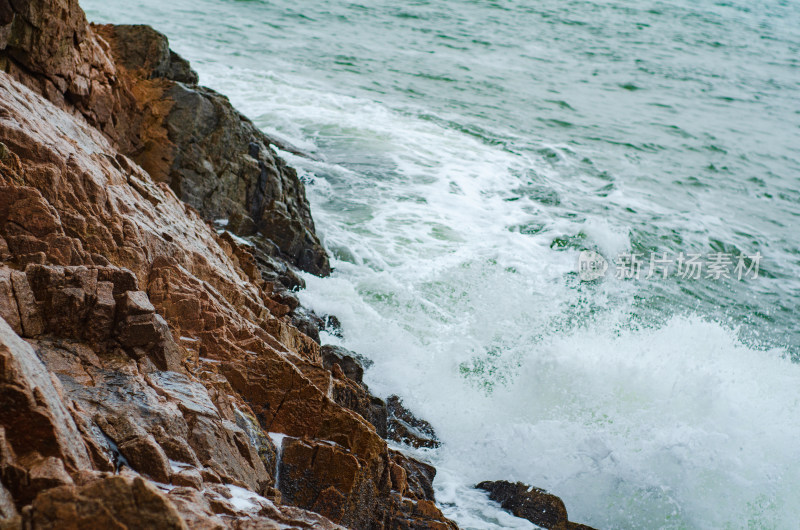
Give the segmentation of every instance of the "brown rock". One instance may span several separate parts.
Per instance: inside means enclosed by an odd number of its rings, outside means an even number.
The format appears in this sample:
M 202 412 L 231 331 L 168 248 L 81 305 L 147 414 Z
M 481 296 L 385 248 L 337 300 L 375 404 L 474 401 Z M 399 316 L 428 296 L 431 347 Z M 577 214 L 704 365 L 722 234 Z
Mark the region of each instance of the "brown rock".
M 333 445 L 310 442 L 297 439 L 286 439 L 283 443 L 280 472 L 282 497 L 286 502 L 315 511 L 334 521 L 349 525 L 363 526 L 364 522 L 357 521 L 358 511 L 353 509 L 352 503 L 365 502 L 369 504 L 372 499 L 360 499 L 357 485 L 365 479 L 363 469 L 356 457 L 344 450 Z M 363 519 L 368 514 L 361 514 Z
M 115 297 L 119 296 L 129 291 L 138 291 L 138 282 L 136 277 L 132 271 L 123 268 L 111 267 L 98 267 L 98 282 L 107 282 L 113 285 L 112 295 Z
M 23 336 L 31 338 L 37 337 L 44 332 L 44 324 L 39 309 L 25 273 L 18 271 L 12 271 L 11 276 L 15 296 L 19 310 L 23 332 Z
M 132 356 L 139 357 L 138 352 L 145 352 L 160 370 L 181 371 L 181 354 L 180 349 L 175 342 L 170 331 L 167 323 L 161 315 L 154 313 L 128 315 L 120 322 L 118 328 L 118 339 L 121 345 L 127 349 Z
M 114 331 L 114 326 L 116 306 L 116 302 L 113 295 L 114 287 L 113 283 L 106 281 L 98 281 L 95 300 L 87 318 L 85 335 L 90 342 L 97 343 L 109 339 Z
M 281 432 L 298 437 L 304 436 L 332 441 L 368 460 L 384 452 L 385 444 L 370 426 L 362 418 L 336 405 L 294 367 L 290 364 L 279 362 L 280 356 L 265 351 L 259 358 L 245 365 L 237 363 L 224 363 L 220 365 L 221 373 L 225 374 L 234 389 L 241 394 L 252 408 L 265 430 L 269 432 Z
M 35 453 L 43 457 L 57 457 L 64 461 L 70 469 L 89 467 L 89 458 L 76 425 L 64 404 L 45 367 L 28 344 L 18 337 L 4 320 L 0 318 L 0 427 L 4 428 L 7 442 L 19 458 L 30 453 Z
M 123 295 L 123 299 L 121 303 L 121 311 L 128 316 L 133 316 L 151 314 L 155 313 L 155 309 L 151 303 L 146 292 L 140 291 L 128 291 Z
M 407 477 L 405 469 L 398 465 L 393 462 L 390 466 L 390 470 L 392 485 L 392 489 L 398 492 L 405 497 L 407 490 Z
M 15 333 L 22 335 L 22 326 L 16 299 L 14 295 L 11 274 L 12 270 L 7 268 L 0 268 L 0 317 L 5 320 Z
M 407 490 L 406 496 L 416 499 L 434 501 L 434 496 L 433 483 L 436 473 L 436 469 L 429 464 L 420 461 L 403 454 L 398 451 L 390 450 L 390 452 L 393 464 L 401 468 L 404 472 L 402 476 L 404 477 Z
M 51 100 L 56 106 L 77 111 L 90 123 L 123 145 L 135 144 L 138 121 L 131 110 L 137 106 L 125 84 L 119 83 L 117 72 L 101 44 L 89 28 L 84 15 L 77 2 L 60 1 L 56 5 L 42 0 L 33 0 L 25 2 L 4 2 L 2 19 L 11 21 L 0 33 L 0 58 L 4 61 L 6 71 L 28 87 Z M 129 115 L 128 119 L 120 120 L 116 117 L 123 112 Z
M 185 83 L 194 84 L 198 83 L 198 75 L 191 68 L 188 62 L 170 50 L 167 37 L 148 26 L 115 25 L 102 28 L 106 33 L 113 34 L 112 42 L 114 57 L 126 68 L 132 70 L 140 70 L 143 77 L 148 78 L 164 78 Z
M 538 488 L 531 487 L 519 482 L 515 483 L 504 481 L 489 481 L 478 484 L 477 488 L 489 491 L 489 498 L 500 503 L 502 507 L 514 515 L 526 519 L 543 528 L 554 529 L 589 528 L 568 521 L 567 511 L 562 500 L 558 497 Z
M 168 330 L 168 326 L 161 316 L 151 313 L 149 314 L 132 315 L 125 318 L 120 324 L 120 329 L 118 335 L 118 339 L 123 346 L 128 348 L 143 347 L 153 347 L 163 340 Z
M 5 261 L 9 260 L 12 256 L 9 250 L 6 240 L 0 235 L 0 261 Z
M 220 418 L 219 411 L 211 399 L 205 387 L 199 382 L 193 380 L 185 374 L 164 371 L 151 374 L 148 378 L 149 384 L 161 394 L 166 396 L 172 401 L 185 413 L 202 415 L 212 418 Z
M 206 468 L 200 470 L 200 474 L 203 482 L 210 483 L 221 483 L 221 479 L 217 473 L 210 469 Z
M 387 436 L 387 425 L 388 415 L 386 403 L 379 398 L 372 396 L 365 385 L 359 384 L 345 376 L 338 364 L 333 364 L 335 376 L 337 368 L 343 377 L 335 377 L 331 383 L 330 397 L 338 404 L 358 414 L 374 426 L 378 435 L 384 438 Z
M 168 434 L 157 428 L 162 434 L 155 435 L 159 445 L 163 448 L 169 459 L 174 461 L 188 464 L 197 467 L 201 465 L 194 451 L 185 439 L 180 437 Z
M 3 224 L 11 223 L 15 226 L 6 228 L 7 232 L 12 229 L 15 236 L 31 236 L 38 241 L 53 233 L 62 233 L 62 227 L 56 210 L 51 206 L 37 189 L 29 187 L 19 187 L 8 191 L 0 201 L 0 219 Z
M 229 483 L 239 482 L 256 491 L 260 491 L 273 483 L 272 477 L 256 448 L 249 443 L 249 439 L 245 432 L 234 423 L 225 421 L 213 420 L 204 416 L 197 415 L 193 419 L 187 439 L 202 464 L 214 471 L 221 480 Z
M 30 466 L 28 473 L 29 487 L 34 491 L 41 491 L 47 489 L 64 485 L 71 485 L 73 482 L 70 476 L 66 471 L 62 460 L 55 457 L 48 457 Z
M 47 489 L 39 494 L 3 484 L 16 505 L 34 502 L 21 516 L 28 527 L 149 527 L 246 528 L 336 528 L 335 524 L 307 509 L 323 510 L 353 528 L 451 528 L 404 463 L 398 463 L 371 424 L 327 395 L 332 373 L 324 366 L 318 343 L 295 326 L 299 309 L 281 317 L 271 313 L 273 293 L 303 285 L 292 265 L 323 275 L 330 266 L 314 231 L 301 181 L 270 149 L 274 143 L 232 109 L 225 98 L 206 89 L 174 83 L 183 68 L 170 52 L 168 61 L 158 35 L 137 29 L 123 30 L 142 37 L 121 55 L 140 56 L 140 66 L 116 67 L 109 57 L 121 32 L 109 36 L 110 48 L 87 24 L 76 2 L 13 2 L 5 12 L 0 1 L 0 17 L 27 35 L 23 41 L 0 26 L 0 57 L 12 75 L 0 75 L 0 134 L 6 155 L 0 157 L 0 230 L 15 268 L 27 267 L 19 292 L 11 275 L 21 330 L 30 336 L 37 354 L 6 325 L 0 326 L 0 424 L 6 434 L 0 449 L 2 476 L 20 486 L 34 474 Z M 262 498 L 244 505 L 188 487 L 176 487 L 168 497 L 129 475 L 128 466 L 165 481 L 174 475 L 166 455 L 199 467 L 204 483 L 222 482 L 273 495 L 276 454 L 265 432 L 285 432 L 299 439 L 286 455 L 286 479 L 280 482 L 303 507 L 279 507 Z M 369 394 L 336 362 L 341 401 L 369 416 Z M 231 231 L 251 238 L 256 246 L 246 248 L 207 225 L 198 211 L 207 218 L 227 217 Z M 40 465 L 59 460 L 78 484 L 56 486 L 62 478 L 57 464 Z M 148 165 L 155 179 L 119 150 Z M 122 475 L 111 477 L 89 471 L 120 469 Z M 214 501 L 230 513 L 224 519 L 213 512 Z M 398 486 L 407 496 L 392 490 L 391 463 Z M 183 352 L 195 357 L 182 370 Z M 173 189 L 198 209 L 182 204 Z M 278 294 L 277 298 L 294 305 L 292 298 Z M 42 93 L 64 112 L 42 100 Z M 164 373 L 181 369 L 180 378 Z M 196 486 L 196 476 L 184 480 Z
M 177 486 L 183 486 L 200 490 L 203 484 L 203 480 L 199 472 L 195 469 L 185 469 L 173 474 L 171 478 L 171 483 Z
M 21 507 L 31 502 L 36 495 L 41 491 L 62 485 L 72 484 L 72 479 L 65 469 L 63 463 L 59 458 L 53 457 L 42 458 L 37 454 L 28 454 L 21 460 L 16 460 L 13 455 L 0 465 L 0 477 L 8 489 L 8 500 Z
M 118 529 L 122 530 L 155 528 L 174 529 L 183 529 L 187 528 L 175 507 L 166 496 L 141 477 L 131 478 L 116 476 L 96 481 L 80 488 L 73 486 L 63 486 L 49 490 L 39 495 L 34 501 L 30 510 L 24 514 L 25 522 L 35 528 L 59 530 L 76 530 L 88 528 Z
M 151 477 L 155 481 L 163 483 L 169 483 L 171 472 L 169 461 L 165 453 L 155 440 L 152 435 L 138 436 L 121 444 L 118 449 L 127 460 L 133 469 Z
M 363 376 L 365 365 L 369 366 L 372 362 L 367 359 L 354 352 L 338 346 L 330 345 L 326 345 L 321 347 L 320 351 L 324 366 L 332 371 L 334 365 L 338 364 L 345 375 L 357 383 L 362 383 Z
M 93 333 L 99 322 L 87 323 L 97 300 L 98 272 L 96 268 L 81 266 L 71 266 L 67 267 L 30 264 L 26 269 L 27 283 L 20 276 L 18 284 L 20 293 L 26 300 L 23 306 L 26 319 L 34 332 L 40 328 L 45 332 L 55 333 L 60 336 L 79 339 Z M 30 300 L 31 292 L 35 302 Z
M 236 491 L 240 497 L 241 509 L 231 502 L 232 495 L 227 486 L 204 488 L 202 492 L 192 488 L 176 487 L 169 494 L 169 498 L 176 506 L 189 527 L 193 529 L 219 529 L 228 527 L 240 530 L 246 529 L 259 530 L 276 530 L 288 528 L 330 530 L 343 528 L 317 514 L 293 507 L 275 505 L 268 500 L 249 492 Z

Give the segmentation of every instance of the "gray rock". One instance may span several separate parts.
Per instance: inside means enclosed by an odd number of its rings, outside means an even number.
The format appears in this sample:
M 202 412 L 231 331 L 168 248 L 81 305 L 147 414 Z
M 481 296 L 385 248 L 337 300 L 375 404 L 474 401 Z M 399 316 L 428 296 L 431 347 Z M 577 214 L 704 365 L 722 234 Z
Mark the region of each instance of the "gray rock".
M 127 120 L 139 127 L 135 136 L 143 141 L 131 142 L 125 153 L 142 166 L 155 180 L 167 182 L 181 199 L 197 209 L 206 220 L 228 219 L 227 229 L 240 236 L 263 236 L 263 242 L 254 241 L 266 254 L 281 258 L 304 271 L 323 276 L 331 272 L 328 257 L 317 236 L 303 186 L 295 171 L 273 152 L 271 145 L 297 153 L 292 146 L 268 137 L 249 120 L 234 109 L 228 99 L 212 90 L 197 85 L 198 78 L 187 62 L 171 51 L 166 36 L 147 26 L 109 25 L 95 28 L 108 38 L 115 61 L 138 77 L 164 79 L 158 86 L 156 98 L 140 108 L 131 108 Z M 149 113 L 159 118 L 151 121 L 140 119 Z M 165 117 L 160 108 L 169 108 Z
M 169 184 L 183 200 L 198 209 L 206 219 L 229 219 L 227 229 L 241 236 L 262 235 L 275 245 L 284 259 L 301 269 L 322 276 L 330 274 L 329 259 L 316 234 L 304 188 L 294 169 L 274 154 L 270 147 L 271 141 L 251 122 L 233 108 L 227 98 L 207 88 L 174 84 L 164 96 L 174 104 L 165 121 L 169 139 L 175 146 L 174 159 L 168 175 Z
M 401 398 L 393 394 L 387 400 L 388 417 L 387 434 L 387 438 L 401 443 L 405 443 L 417 448 L 423 447 L 432 448 L 439 447 L 440 443 L 437 438 L 434 430 L 430 423 L 414 416 L 408 409 L 403 406 Z
M 324 366 L 329 369 L 332 369 L 334 364 L 339 364 L 345 375 L 354 381 L 362 384 L 364 368 L 373 365 L 372 361 L 354 352 L 339 346 L 331 345 L 324 345 L 320 350 Z

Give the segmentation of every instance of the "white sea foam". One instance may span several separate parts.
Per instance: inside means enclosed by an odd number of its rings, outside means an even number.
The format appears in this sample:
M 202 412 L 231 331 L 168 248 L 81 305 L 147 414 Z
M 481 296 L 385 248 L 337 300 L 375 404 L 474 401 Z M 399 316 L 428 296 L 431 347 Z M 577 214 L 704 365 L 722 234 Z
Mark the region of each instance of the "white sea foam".
M 573 517 L 604 527 L 700 526 L 713 529 L 752 520 L 758 527 L 788 527 L 799 515 L 794 502 L 800 475 L 792 464 L 800 455 L 794 440 L 800 433 L 796 419 L 800 370 L 775 351 L 756 351 L 737 344 L 732 331 L 696 318 L 676 318 L 659 329 L 621 330 L 616 322 L 608 319 L 569 333 L 548 333 L 536 340 L 516 340 L 508 335 L 494 374 L 490 366 L 476 383 L 459 373 L 458 361 L 465 351 L 494 346 L 495 337 L 486 331 L 507 328 L 506 316 L 492 309 L 481 315 L 484 324 L 439 323 L 440 329 L 419 333 L 418 322 L 404 320 L 408 312 L 385 317 L 367 305 L 344 280 L 319 281 L 307 277 L 311 284 L 305 301 L 323 310 L 353 308 L 338 313 L 347 331 L 347 344 L 377 360 L 366 378 L 371 387 L 383 393 L 402 392 L 412 409 L 432 421 L 446 445 L 435 455 L 439 473 L 436 486 L 440 501 L 455 504 L 446 510 L 463 524 L 476 528 L 473 501 L 464 489 L 486 478 L 519 480 L 549 489 L 563 497 Z M 505 384 L 496 384 L 490 394 L 481 390 L 481 383 L 503 377 Z M 513 369 L 503 374 L 509 359 Z
M 721 527 L 751 522 L 758 526 L 786 526 L 800 516 L 795 498 L 800 477 L 789 464 L 800 456 L 793 441 L 800 433 L 794 418 L 800 396 L 800 369 L 781 358 L 781 352 L 753 350 L 737 342 L 735 331 L 696 317 L 675 318 L 654 327 L 636 328 L 626 318 L 637 288 L 611 280 L 590 292 L 577 290 L 563 279 L 575 266 L 575 252 L 554 253 L 547 244 L 555 234 L 582 232 L 608 256 L 631 249 L 627 229 L 603 218 L 591 217 L 572 221 L 556 218 L 524 198 L 513 202 L 503 200 L 513 187 L 514 158 L 465 138 L 457 139 L 400 118 L 387 123 L 368 111 L 358 116 L 362 135 L 392 135 L 399 154 L 393 158 L 396 175 L 387 182 L 370 182 L 374 177 L 347 173 L 348 191 L 336 186 L 345 171 L 329 165 L 291 158 L 319 181 L 309 189 L 326 243 L 339 255 L 333 279 L 308 278 L 301 300 L 322 313 L 335 313 L 345 325 L 345 344 L 377 361 L 365 378 L 379 394 L 400 393 L 415 411 L 432 421 L 445 444 L 435 457 L 440 473 L 435 486 L 447 513 L 467 528 L 514 527 L 492 503 L 480 504 L 469 488 L 480 480 L 507 478 L 545 487 L 563 497 L 573 518 L 603 527 Z M 535 218 L 545 226 L 538 235 L 523 235 L 508 228 L 526 218 Z M 334 207 L 338 200 L 359 211 L 355 225 L 352 214 Z M 587 303 L 597 305 L 600 317 L 588 317 Z
M 630 250 L 629 229 L 610 218 L 586 215 L 569 220 L 551 206 L 515 192 L 521 167 L 537 167 L 533 182 L 562 196 L 581 194 L 583 183 L 558 183 L 546 166 L 434 125 L 396 114 L 363 100 L 284 85 L 280 77 L 269 74 L 258 83 L 244 78 L 226 88 L 237 103 L 263 120 L 290 117 L 300 137 L 304 128 L 326 129 L 336 138 L 322 163 L 283 153 L 307 177 L 317 225 L 335 256 L 336 274 L 327 280 L 308 276 L 301 301 L 320 312 L 336 314 L 343 323 L 346 345 L 376 360 L 365 379 L 378 394 L 400 393 L 413 410 L 434 424 L 445 445 L 432 456 L 439 469 L 435 488 L 446 513 L 466 528 L 525 528 L 528 523 L 508 516 L 471 486 L 487 478 L 519 480 L 551 490 L 565 500 L 573 519 L 605 527 L 662 527 L 787 526 L 800 518 L 796 497 L 800 478 L 793 465 L 800 455 L 794 442 L 800 435 L 795 417 L 800 396 L 800 371 L 776 350 L 760 351 L 737 343 L 735 331 L 697 317 L 677 317 L 652 327 L 638 328 L 626 320 L 637 288 L 611 280 L 592 289 L 577 289 L 566 279 L 576 266 L 576 251 L 553 252 L 549 244 L 555 236 L 582 233 L 607 256 Z M 364 173 L 340 166 L 354 143 L 384 165 L 383 174 Z M 648 205 L 617 192 L 614 200 L 641 208 Z M 526 234 L 513 227 L 529 222 L 540 223 L 540 231 Z M 276 104 L 264 92 L 282 94 Z

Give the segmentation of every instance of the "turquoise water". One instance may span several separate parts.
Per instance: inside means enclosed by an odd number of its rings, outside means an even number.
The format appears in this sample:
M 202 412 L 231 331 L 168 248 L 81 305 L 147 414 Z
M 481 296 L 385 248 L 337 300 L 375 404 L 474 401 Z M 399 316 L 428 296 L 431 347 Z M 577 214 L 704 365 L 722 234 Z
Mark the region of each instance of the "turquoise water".
M 197 0 L 116 2 L 82 1 L 90 20 L 150 24 L 169 35 L 173 48 L 193 62 L 203 83 L 222 91 L 263 129 L 318 155 L 321 162 L 286 155 L 307 181 L 315 218 L 337 269 L 331 279 L 311 279 L 302 300 L 320 311 L 338 314 L 346 327 L 343 344 L 376 359 L 366 379 L 380 393 L 396 392 L 437 427 L 445 446 L 429 456 L 440 468 L 436 493 L 447 514 L 472 529 L 520 526 L 468 488 L 479 480 L 509 477 L 547 488 L 563 497 L 573 519 L 604 528 L 792 528 L 800 516 L 799 448 L 800 358 L 800 329 L 795 313 L 800 300 L 800 10 L 797 2 L 698 2 L 542 1 L 367 3 Z M 582 282 L 576 273 L 579 251 L 593 249 L 611 260 L 621 252 L 761 254 L 758 279 L 662 278 Z

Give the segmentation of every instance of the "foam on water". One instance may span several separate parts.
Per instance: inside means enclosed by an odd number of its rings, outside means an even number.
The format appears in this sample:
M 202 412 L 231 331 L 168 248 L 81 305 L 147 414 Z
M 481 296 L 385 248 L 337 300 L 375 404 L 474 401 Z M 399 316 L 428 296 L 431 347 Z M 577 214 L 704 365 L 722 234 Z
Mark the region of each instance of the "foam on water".
M 555 234 L 585 234 L 585 241 L 609 256 L 631 248 L 630 229 L 611 218 L 590 214 L 572 218 L 559 214 L 558 208 L 515 193 L 521 170 L 535 167 L 535 182 L 563 197 L 582 193 L 583 182 L 558 183 L 549 167 L 532 157 L 517 155 L 432 123 L 396 113 L 371 102 L 300 86 L 295 79 L 240 70 L 220 83 L 240 107 L 266 125 L 291 116 L 292 127 L 280 129 L 285 138 L 325 155 L 321 162 L 282 153 L 306 178 L 318 226 L 335 258 L 333 279 L 305 278 L 309 288 L 300 294 L 302 302 L 321 313 L 337 314 L 346 333 L 343 344 L 376 360 L 365 379 L 378 394 L 401 393 L 411 408 L 434 423 L 445 446 L 428 456 L 438 466 L 437 494 L 447 514 L 466 528 L 525 528 L 531 526 L 502 512 L 471 486 L 486 478 L 519 480 L 551 490 L 564 498 L 573 518 L 604 528 L 641 527 L 688 528 L 787 527 L 800 517 L 796 443 L 800 430 L 795 418 L 800 400 L 800 370 L 775 349 L 755 349 L 739 343 L 736 330 L 696 316 L 674 317 L 658 325 L 642 326 L 630 320 L 630 312 L 643 287 L 610 280 L 598 285 L 581 285 L 574 280 L 577 251 L 553 252 L 550 244 Z M 324 130 L 323 148 L 310 143 L 310 129 Z M 623 204 L 636 202 L 618 189 L 613 200 Z M 371 164 L 357 163 L 361 148 Z M 517 229 L 536 221 L 536 232 Z M 720 220 L 702 219 L 703 227 Z M 637 202 L 636 208 L 659 206 Z
M 794 418 L 800 396 L 800 371 L 776 350 L 751 349 L 737 342 L 736 331 L 698 317 L 674 317 L 662 326 L 639 327 L 628 320 L 637 289 L 612 280 L 600 286 L 579 286 L 569 280 L 577 259 L 574 252 L 554 253 L 548 246 L 551 231 L 580 229 L 606 254 L 630 248 L 627 231 L 600 217 L 575 221 L 536 216 L 547 227 L 537 236 L 507 230 L 528 215 L 528 201 L 505 202 L 502 197 L 513 185 L 513 159 L 464 138 L 451 149 L 450 132 L 420 134 L 419 125 L 397 118 L 388 123 L 362 112 L 360 133 L 366 136 L 393 135 L 393 145 L 414 161 L 398 165 L 390 187 L 367 176 L 293 158 L 314 180 L 310 190 L 327 243 L 338 255 L 334 279 L 306 278 L 309 288 L 300 297 L 319 312 L 337 314 L 345 327 L 346 345 L 373 358 L 377 365 L 367 373 L 368 384 L 382 394 L 400 392 L 415 410 L 432 421 L 446 445 L 433 457 L 441 470 L 436 489 L 449 514 L 466 527 L 508 526 L 490 505 L 477 509 L 468 487 L 484 479 L 508 478 L 542 486 L 563 496 L 574 518 L 603 527 L 692 527 L 787 526 L 800 514 L 795 498 L 800 477 L 790 465 L 800 454 L 793 441 L 800 433 Z M 366 212 L 353 227 L 352 217 L 335 206 L 339 201 Z M 347 179 L 348 192 L 342 190 L 337 179 Z
M 337 310 L 348 333 L 346 344 L 372 356 L 377 361 L 366 380 L 380 392 L 401 391 L 412 408 L 432 421 L 446 445 L 434 456 L 438 469 L 437 492 L 441 501 L 450 504 L 447 512 L 465 526 L 477 527 L 469 486 L 485 479 L 508 478 L 542 486 L 563 496 L 574 518 L 605 528 L 634 527 L 790 527 L 800 514 L 796 500 L 800 475 L 793 464 L 800 455 L 795 440 L 800 433 L 796 418 L 800 384 L 800 371 L 774 351 L 756 351 L 738 344 L 732 331 L 698 318 L 677 318 L 657 329 L 629 329 L 610 316 L 570 332 L 535 329 L 511 332 L 508 314 L 496 304 L 488 303 L 478 322 L 444 324 L 435 317 L 421 327 L 416 309 L 388 316 L 380 315 L 344 280 L 321 281 L 308 278 L 312 283 L 304 301 L 323 310 Z M 491 357 L 473 377 L 465 378 L 458 361 L 468 351 L 500 345 L 504 348 L 493 365 Z M 514 319 L 521 328 L 529 324 L 523 319 Z
M 305 278 L 309 286 L 300 298 L 321 313 L 337 313 L 346 331 L 345 345 L 374 358 L 376 366 L 367 373 L 368 384 L 382 394 L 401 392 L 412 408 L 432 421 L 446 445 L 433 457 L 441 470 L 436 489 L 449 514 L 466 527 L 512 527 L 488 505 L 477 509 L 470 486 L 484 479 L 510 478 L 547 488 L 563 496 L 574 518 L 603 527 L 692 527 L 787 526 L 800 514 L 795 498 L 800 477 L 791 464 L 800 454 L 793 441 L 800 433 L 795 417 L 800 396 L 800 371 L 776 350 L 751 349 L 737 342 L 735 330 L 695 317 L 673 318 L 660 327 L 636 327 L 627 318 L 637 291 L 613 280 L 600 286 L 576 286 L 568 277 L 575 267 L 576 253 L 550 251 L 548 232 L 569 228 L 573 221 L 536 216 L 546 227 L 538 237 L 507 230 L 529 214 L 527 201 L 502 201 L 503 194 L 518 183 L 502 177 L 511 174 L 515 160 L 465 139 L 451 151 L 449 131 L 425 134 L 425 149 L 418 155 L 419 125 L 398 118 L 387 123 L 360 113 L 363 136 L 393 134 L 396 148 L 419 157 L 415 163 L 398 164 L 398 175 L 387 189 L 370 177 L 295 158 L 291 160 L 314 176 L 310 191 L 326 241 L 338 254 L 334 279 Z M 577 224 L 607 255 L 631 248 L 626 231 L 601 218 L 590 217 Z M 368 212 L 353 226 L 352 217 L 331 205 L 339 201 Z M 337 188 L 337 179 L 347 179 L 352 193 Z M 441 181 L 425 178 L 429 171 L 442 176 Z

